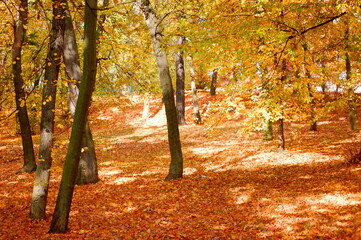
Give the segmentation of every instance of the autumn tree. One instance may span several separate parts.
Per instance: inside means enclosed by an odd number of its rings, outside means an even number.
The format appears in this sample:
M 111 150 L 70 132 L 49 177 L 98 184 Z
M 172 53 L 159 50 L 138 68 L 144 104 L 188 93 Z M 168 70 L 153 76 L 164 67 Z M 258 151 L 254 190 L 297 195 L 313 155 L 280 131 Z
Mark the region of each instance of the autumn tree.
M 66 0 L 62 0 L 60 1 L 53 1 L 53 16 L 51 34 L 46 62 L 45 73 L 43 87 L 43 97 L 40 128 L 40 141 L 38 167 L 37 168 L 34 183 L 30 212 L 30 216 L 34 218 L 44 219 L 46 206 L 50 174 L 49 170 L 52 164 L 52 153 L 54 128 L 55 106 L 57 84 L 61 60 L 64 36 L 65 22 Z
M 80 81 L 81 81 L 81 71 L 80 66 L 78 49 L 75 32 L 73 26 L 71 17 L 69 11 L 66 18 L 65 34 L 64 38 L 63 57 L 65 65 L 66 74 L 68 79 L 68 88 L 69 108 L 71 116 L 74 117 L 76 104 L 78 98 Z M 81 185 L 92 183 L 95 183 L 99 181 L 97 167 L 97 163 L 94 143 L 91 131 L 89 125 L 88 120 L 85 126 L 84 134 L 82 142 L 82 147 L 83 151 L 81 153 L 78 172 L 76 180 L 76 184 Z
M 49 232 L 57 233 L 66 232 L 74 188 L 81 152 L 83 135 L 86 124 L 88 113 L 88 109 L 90 105 L 92 93 L 95 86 L 97 67 L 97 57 L 96 53 L 97 43 L 97 33 L 96 29 L 97 25 L 97 0 L 85 0 L 84 34 L 85 38 L 84 57 L 82 80 L 80 86 L 80 90 L 76 106 L 68 150 L 66 157 L 59 191 L 53 216 Z
M 195 74 L 196 76 L 195 71 L 193 63 L 193 59 L 192 56 L 189 56 L 188 58 L 190 75 L 191 81 L 191 88 L 192 96 L 193 106 L 194 122 L 197 124 L 201 124 L 202 120 L 199 108 L 198 98 L 196 85 Z
M 161 22 L 153 9 L 149 0 L 140 0 L 138 3 L 150 33 L 154 52 L 158 68 L 159 77 L 162 88 L 163 100 L 165 107 L 167 120 L 168 134 L 168 139 L 171 157 L 171 161 L 169 171 L 169 173 L 165 179 L 166 181 L 174 179 L 181 178 L 183 174 L 183 159 L 180 140 L 176 108 L 174 99 L 172 82 L 169 69 L 169 65 L 165 49 L 162 45 L 162 29 Z
M 24 163 L 22 168 L 19 172 L 30 172 L 35 171 L 36 167 L 35 156 L 32 138 L 31 133 L 31 129 L 28 114 L 26 102 L 26 96 L 24 88 L 24 84 L 22 68 L 22 46 L 24 45 L 28 20 L 28 1 L 26 0 L 19 1 L 18 15 L 18 19 L 13 21 L 14 33 L 14 40 L 12 50 L 12 66 L 13 80 L 15 91 L 15 99 L 17 111 L 18 111 L 17 116 L 19 121 L 21 134 L 23 151 Z
M 175 53 L 175 58 L 176 80 L 176 104 L 178 120 L 179 125 L 184 125 L 186 124 L 185 119 L 185 69 L 184 56 L 183 49 L 185 41 L 185 36 L 181 35 L 177 39 L 176 43 L 180 50 Z

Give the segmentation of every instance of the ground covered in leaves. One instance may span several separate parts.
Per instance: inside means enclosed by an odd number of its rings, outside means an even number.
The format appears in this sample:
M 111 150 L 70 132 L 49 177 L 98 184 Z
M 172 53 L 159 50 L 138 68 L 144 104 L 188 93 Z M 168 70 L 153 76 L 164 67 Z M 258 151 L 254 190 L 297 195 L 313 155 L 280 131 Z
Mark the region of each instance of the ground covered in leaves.
M 187 125 L 180 127 L 185 165 L 184 178 L 167 182 L 162 181 L 167 174 L 169 162 L 166 128 L 159 99 L 153 99 L 151 106 L 152 117 L 146 122 L 141 120 L 142 108 L 141 99 L 118 97 L 105 99 L 96 98 L 91 109 L 91 122 L 97 150 L 100 180 L 96 185 L 76 186 L 69 221 L 69 232 L 64 234 L 48 234 L 69 134 L 67 129 L 58 129 L 55 146 L 46 220 L 29 219 L 29 210 L 34 174 L 15 174 L 22 166 L 20 139 L 2 130 L 0 144 L 0 239 L 7 239 L 361 239 L 361 165 L 346 163 L 346 150 L 358 141 L 359 133 L 349 131 L 346 116 L 337 116 L 320 121 L 318 132 L 310 132 L 306 124 L 286 123 L 286 152 L 276 153 L 276 141 L 262 141 L 261 133 L 253 133 L 246 136 L 240 132 L 241 121 L 226 121 L 221 124 L 196 125 L 192 123 L 192 107 L 187 107 Z M 200 101 L 202 114 L 206 115 L 208 103 L 217 100 L 204 97 Z M 35 143 L 39 143 L 39 136 L 34 136 Z

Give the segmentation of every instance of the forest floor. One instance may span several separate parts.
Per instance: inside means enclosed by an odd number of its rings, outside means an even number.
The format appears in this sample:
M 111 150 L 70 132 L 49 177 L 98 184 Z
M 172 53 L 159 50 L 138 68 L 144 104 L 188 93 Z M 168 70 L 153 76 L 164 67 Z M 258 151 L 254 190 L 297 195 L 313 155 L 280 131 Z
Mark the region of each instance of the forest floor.
M 162 181 L 168 173 L 169 155 L 164 117 L 159 112 L 161 105 L 159 99 L 151 102 L 151 119 L 145 123 L 141 120 L 142 102 L 138 98 L 116 97 L 110 98 L 97 98 L 93 103 L 90 120 L 96 145 L 100 182 L 84 186 L 76 186 L 70 216 L 68 234 L 49 234 L 48 232 L 57 194 L 66 147 L 70 131 L 59 123 L 55 140 L 53 165 L 48 199 L 47 220 L 36 220 L 28 218 L 34 174 L 15 174 L 22 166 L 20 138 L 3 129 L 0 139 L 0 239 L 361 239 L 361 165 L 346 164 L 345 151 L 357 143 L 360 133 L 349 131 L 346 116 L 333 116 L 329 119 L 320 120 L 318 132 L 308 131 L 308 124 L 286 123 L 286 152 L 276 153 L 276 141 L 263 141 L 261 133 L 254 132 L 246 136 L 239 131 L 241 121 L 226 121 L 216 124 L 195 125 L 192 121 L 192 107 L 187 107 L 187 125 L 180 127 L 184 159 L 184 178 L 166 182 Z M 200 100 L 201 109 L 204 116 L 209 102 L 216 100 L 203 93 Z M 38 149 L 39 136 L 35 135 L 34 140 Z

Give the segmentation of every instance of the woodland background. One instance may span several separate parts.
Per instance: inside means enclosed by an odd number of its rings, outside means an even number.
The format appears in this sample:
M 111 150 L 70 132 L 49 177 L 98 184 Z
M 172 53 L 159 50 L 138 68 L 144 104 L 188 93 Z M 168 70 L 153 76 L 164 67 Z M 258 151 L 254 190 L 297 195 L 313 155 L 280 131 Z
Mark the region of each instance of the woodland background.
M 359 130 L 360 42 L 360 1 L 325 1 L 268 0 L 250 1 L 145 1 L 92 0 L 52 1 L 30 0 L 13 1 L 1 0 L 0 5 L 2 18 L 0 52 L 0 144 L 0 227 L 0 236 L 9 239 L 260 239 L 361 239 L 361 218 L 360 169 L 361 150 Z M 68 161 L 74 114 L 71 89 L 79 89 L 79 83 L 69 72 L 64 50 L 68 44 L 56 46 L 57 34 L 66 31 L 65 16 L 70 16 L 79 56 L 71 63 L 82 68 L 82 83 L 88 81 L 87 67 L 94 59 L 96 76 L 94 91 L 84 91 L 92 95 L 88 119 L 95 147 L 97 180 L 76 185 L 76 173 L 67 178 L 63 172 L 64 162 Z M 161 181 L 172 175 L 169 165 L 173 145 L 166 139 L 172 128 L 179 129 L 182 155 L 182 173 L 171 181 Z M 68 211 L 56 210 L 61 194 L 60 180 L 69 179 L 74 192 L 70 195 L 71 209 L 62 230 L 56 230 L 55 216 Z M 36 173 L 26 167 L 26 158 L 20 114 L 26 106 L 37 167 Z M 169 104 L 162 80 L 160 53 L 167 58 L 174 88 L 170 88 L 173 103 Z M 46 208 L 41 217 L 34 217 L 34 199 L 37 195 L 36 186 L 43 188 Z M 52 102 L 55 108 L 48 110 L 52 130 L 46 155 L 43 135 L 46 108 Z M 177 119 L 170 122 L 168 108 L 171 104 L 177 111 Z M 54 95 L 46 95 L 48 82 L 53 82 Z M 60 72 L 51 81 L 49 77 L 53 66 Z M 39 183 L 41 171 L 46 172 L 50 178 Z M 17 95 L 16 77 L 22 81 L 19 88 L 24 95 Z M 79 146 L 79 152 L 88 152 L 89 145 Z M 90 49 L 86 43 L 90 38 L 97 46 Z M 20 43 L 16 42 L 19 29 L 23 32 Z M 86 28 L 96 30 L 91 38 Z M 89 25 L 89 15 L 97 22 Z M 95 49 L 97 54 L 82 56 Z M 152 13 L 157 17 L 151 27 Z M 22 55 L 14 55 L 18 49 Z

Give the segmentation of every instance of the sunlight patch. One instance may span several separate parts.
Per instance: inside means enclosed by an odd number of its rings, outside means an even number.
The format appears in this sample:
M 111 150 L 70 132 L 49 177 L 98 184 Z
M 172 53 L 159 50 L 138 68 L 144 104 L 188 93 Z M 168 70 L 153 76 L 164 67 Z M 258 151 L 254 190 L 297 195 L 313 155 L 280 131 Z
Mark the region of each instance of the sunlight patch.
M 129 183 L 134 181 L 137 179 L 134 177 L 121 177 L 116 179 L 112 182 L 117 185 L 121 185 L 127 183 Z
M 123 172 L 122 170 L 103 170 L 98 172 L 102 175 L 114 175 L 119 174 Z
M 183 175 L 190 175 L 195 173 L 196 171 L 197 173 L 197 169 L 196 168 L 192 168 L 188 167 L 183 170 Z
M 361 194 L 328 194 L 326 195 L 325 195 L 320 198 L 315 198 L 314 196 L 310 197 L 306 197 L 305 196 L 304 201 L 311 205 L 323 204 L 324 205 L 344 206 L 352 205 L 356 205 L 361 203 Z
M 293 214 L 297 212 L 297 206 L 293 204 L 282 204 L 284 205 L 279 205 L 275 210 L 275 211 L 282 212 L 288 214 Z
M 223 147 L 219 147 L 219 148 L 214 147 L 210 147 L 206 148 L 204 147 L 200 147 L 198 148 L 194 148 L 192 149 L 193 153 L 198 154 L 207 154 L 218 153 L 225 150 L 227 148 Z

